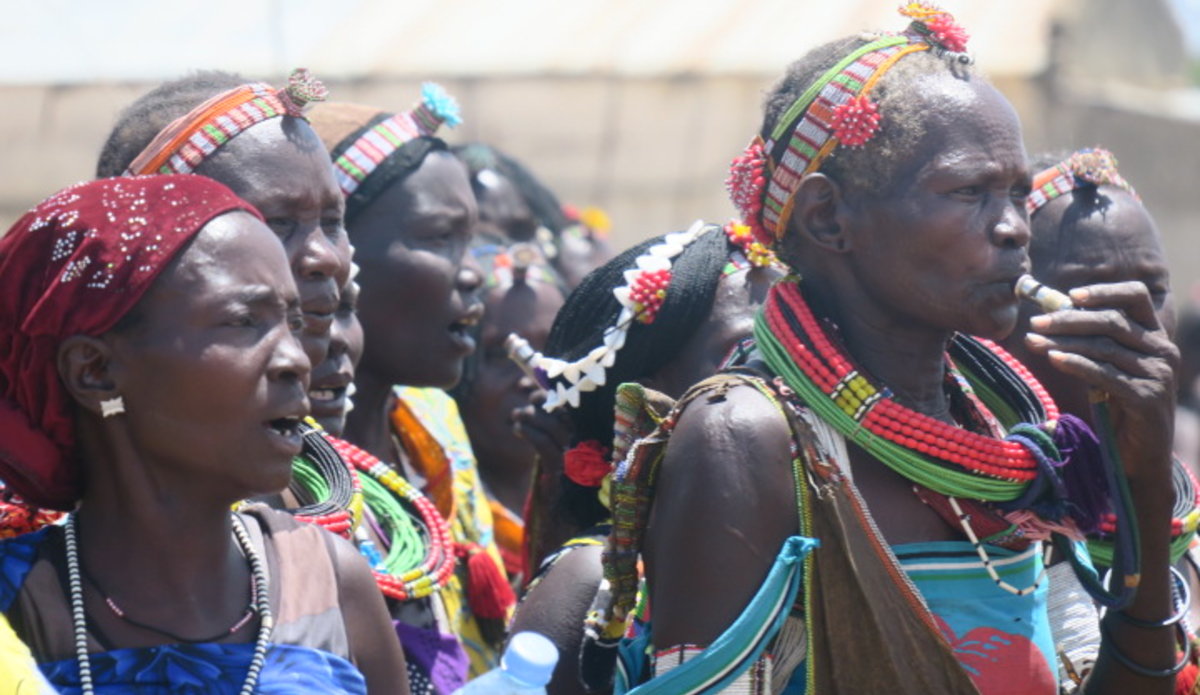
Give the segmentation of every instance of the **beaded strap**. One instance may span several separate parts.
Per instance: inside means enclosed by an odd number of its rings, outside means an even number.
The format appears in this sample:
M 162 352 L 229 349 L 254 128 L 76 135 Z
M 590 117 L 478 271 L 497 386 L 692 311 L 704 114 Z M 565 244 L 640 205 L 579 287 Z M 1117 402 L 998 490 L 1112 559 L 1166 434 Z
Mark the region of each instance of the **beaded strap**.
M 434 135 L 444 122 L 452 128 L 461 122 L 457 103 L 438 84 L 426 83 L 422 89 L 422 101 L 410 111 L 399 113 L 381 121 L 362 134 L 343 152 L 334 160 L 334 173 L 340 188 L 347 197 L 351 196 L 363 182 L 383 162 L 407 142 L 418 137 Z
M 839 146 L 858 148 L 869 142 L 881 128 L 882 116 L 870 95 L 877 82 L 904 56 L 932 49 L 960 53 L 966 50 L 967 35 L 950 14 L 927 2 L 910 2 L 900 7 L 900 14 L 913 20 L 906 31 L 873 39 L 850 52 L 809 86 L 780 117 L 769 136 L 761 134 L 754 138 L 741 156 L 734 160 L 726 184 L 734 203 L 758 240 L 766 245 L 782 238 L 791 214 L 795 194 L 804 176 L 818 170 L 825 159 Z
M 288 87 L 276 89 L 265 83 L 250 83 L 219 94 L 207 100 L 163 129 L 130 164 L 124 175 L 192 173 L 208 156 L 237 135 L 255 125 L 275 117 L 288 116 L 302 117 L 304 108 L 309 102 L 324 101 L 326 94 L 324 86 L 304 69 L 296 69 L 290 78 Z
M 1026 201 L 1027 211 L 1032 215 L 1049 202 L 1074 190 L 1088 186 L 1111 185 L 1121 188 L 1140 200 L 1135 190 L 1119 173 L 1117 159 L 1110 151 L 1099 147 L 1081 149 L 1062 161 L 1040 172 L 1034 177 L 1032 190 Z

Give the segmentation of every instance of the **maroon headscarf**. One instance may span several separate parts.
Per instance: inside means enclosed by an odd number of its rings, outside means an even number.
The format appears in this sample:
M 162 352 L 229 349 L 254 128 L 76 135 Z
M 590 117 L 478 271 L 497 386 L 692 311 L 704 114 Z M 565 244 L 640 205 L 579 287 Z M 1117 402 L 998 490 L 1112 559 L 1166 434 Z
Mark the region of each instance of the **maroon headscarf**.
M 31 504 L 56 509 L 71 509 L 81 494 L 71 401 L 57 373 L 57 351 L 63 339 L 73 335 L 99 336 L 112 328 L 143 296 L 160 272 L 210 220 L 228 211 L 243 210 L 262 219 L 256 209 L 210 178 L 191 175 L 163 175 L 101 180 L 79 184 L 55 194 L 24 215 L 0 241 L 0 480 Z

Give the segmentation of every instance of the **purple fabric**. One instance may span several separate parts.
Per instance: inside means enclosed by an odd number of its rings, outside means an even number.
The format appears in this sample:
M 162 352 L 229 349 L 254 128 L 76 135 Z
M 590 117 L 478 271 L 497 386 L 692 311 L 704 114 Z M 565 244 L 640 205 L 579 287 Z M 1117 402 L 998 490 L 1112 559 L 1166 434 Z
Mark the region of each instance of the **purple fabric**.
M 1099 440 L 1090 427 L 1078 417 L 1063 413 L 1060 418 L 1054 433 L 1054 440 L 1061 454 L 1061 459 L 1067 463 L 1060 471 L 1072 509 L 1071 515 L 1082 532 L 1089 535 L 1096 531 L 1103 516 L 1111 511 L 1109 492 Z
M 435 691 L 442 695 L 449 695 L 466 684 L 469 664 L 468 657 L 456 637 L 402 623 L 394 620 L 394 626 L 410 668 L 427 676 Z

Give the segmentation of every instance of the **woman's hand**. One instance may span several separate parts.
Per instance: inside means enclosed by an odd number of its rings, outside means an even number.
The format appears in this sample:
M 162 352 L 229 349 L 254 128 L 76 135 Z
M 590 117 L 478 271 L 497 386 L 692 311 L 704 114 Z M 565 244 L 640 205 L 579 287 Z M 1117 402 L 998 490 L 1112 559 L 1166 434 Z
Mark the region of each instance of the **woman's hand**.
M 1084 381 L 1097 392 L 1107 396 L 1118 447 L 1131 482 L 1149 479 L 1169 481 L 1174 408 L 1175 375 L 1180 355 L 1156 316 L 1148 289 L 1140 281 L 1078 287 L 1069 294 L 1079 309 L 1069 309 L 1034 317 L 1025 340 L 1032 350 L 1043 353 L 1055 367 Z

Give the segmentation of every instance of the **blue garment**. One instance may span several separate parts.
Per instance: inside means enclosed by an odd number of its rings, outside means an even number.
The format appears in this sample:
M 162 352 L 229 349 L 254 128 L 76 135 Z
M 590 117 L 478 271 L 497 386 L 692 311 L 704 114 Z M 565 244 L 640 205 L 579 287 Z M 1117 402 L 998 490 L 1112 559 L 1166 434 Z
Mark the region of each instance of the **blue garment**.
M 106 694 L 135 693 L 139 695 L 208 695 L 240 692 L 254 652 L 254 643 L 203 643 L 154 646 L 147 648 L 122 649 L 89 654 L 94 692 Z M 300 645 L 272 643 L 268 649 L 263 670 L 260 674 L 255 692 L 261 695 L 297 695 L 305 693 L 363 695 L 367 692 L 364 678 L 355 666 L 345 658 L 322 650 Z M 36 532 L 0 541 L 0 611 L 7 613 L 18 597 L 27 576 L 38 560 L 39 548 L 50 539 L 50 533 L 61 533 L 61 528 L 47 527 Z M 39 667 L 52 685 L 65 695 L 80 693 L 78 662 L 72 659 L 39 663 Z
M 1057 692 L 1056 657 L 1046 605 L 1048 586 L 1044 578 L 1034 592 L 1019 596 L 998 586 L 982 563 L 972 544 L 964 541 L 940 541 L 893 546 L 892 550 L 936 618 L 956 657 L 983 695 L 1053 695 Z M 1042 573 L 1041 544 L 1035 543 L 1021 553 L 985 544 L 992 567 L 1003 581 L 1017 589 L 1031 587 Z

